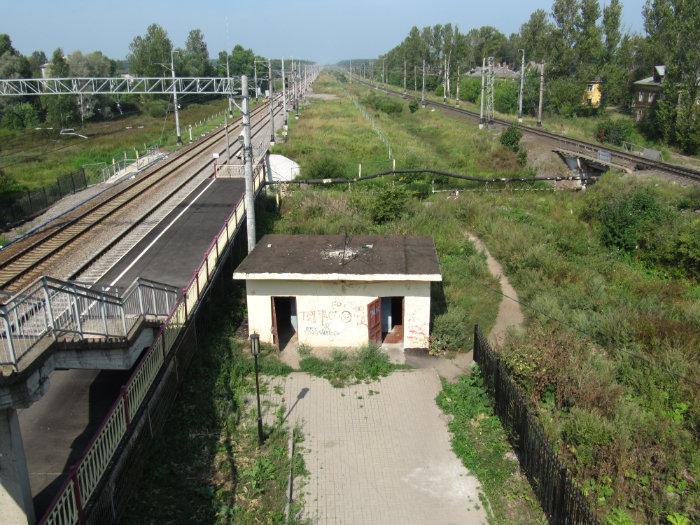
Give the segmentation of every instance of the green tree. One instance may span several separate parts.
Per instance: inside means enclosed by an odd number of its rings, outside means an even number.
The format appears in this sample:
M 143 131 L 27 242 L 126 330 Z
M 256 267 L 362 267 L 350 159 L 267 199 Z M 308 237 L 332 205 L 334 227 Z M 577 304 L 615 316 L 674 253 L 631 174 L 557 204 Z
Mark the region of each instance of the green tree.
M 32 53 L 28 58 L 29 67 L 31 76 L 36 78 L 41 77 L 41 66 L 47 62 L 48 60 L 45 53 L 42 51 L 37 50 Z
M 611 61 L 615 59 L 617 50 L 621 40 L 621 32 L 620 25 L 622 6 L 619 0 L 611 0 L 610 4 L 606 5 L 603 10 L 603 31 L 605 43 L 605 57 L 607 61 Z
M 28 60 L 19 53 L 13 46 L 9 35 L 5 34 L 0 34 L 0 78 L 26 78 L 31 76 L 30 66 Z
M 42 104 L 46 111 L 46 122 L 55 127 L 65 127 L 76 121 L 78 117 L 76 98 L 71 95 L 47 95 L 42 98 Z M 50 64 L 50 73 L 51 77 L 66 77 L 70 76 L 70 69 L 61 48 L 58 48 L 53 52 Z
M 151 24 L 147 29 L 146 34 L 142 36 L 140 35 L 135 37 L 130 45 L 130 53 L 128 57 L 129 69 L 130 73 L 137 75 L 152 76 L 162 76 L 165 70 L 162 64 L 170 64 L 171 54 L 173 47 L 165 29 L 157 24 Z
M 229 58 L 230 70 L 232 76 L 247 75 L 252 75 L 254 65 L 255 55 L 252 49 L 245 49 L 241 44 L 236 44 L 233 49 Z M 258 72 L 262 71 L 261 66 L 258 66 Z
M 527 60 L 532 61 L 540 62 L 549 58 L 552 35 L 554 29 L 551 23 L 548 19 L 548 15 L 543 9 L 539 9 L 531 13 L 529 20 L 521 26 L 520 33 L 520 38 L 521 46 L 525 51 Z
M 179 67 L 177 68 L 179 72 L 187 76 L 208 76 L 212 71 L 212 67 L 209 58 L 208 48 L 202 31 L 198 29 L 194 29 L 189 32 L 184 49 L 178 53 Z

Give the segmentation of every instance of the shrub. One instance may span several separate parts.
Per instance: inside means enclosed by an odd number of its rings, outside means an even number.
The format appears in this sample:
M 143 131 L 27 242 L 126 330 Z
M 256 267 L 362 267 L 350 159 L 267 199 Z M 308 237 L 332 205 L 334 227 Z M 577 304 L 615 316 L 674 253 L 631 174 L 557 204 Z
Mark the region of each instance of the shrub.
M 373 221 L 378 224 L 382 224 L 401 217 L 406 210 L 410 197 L 408 192 L 403 185 L 393 184 L 389 184 L 375 193 L 371 201 L 371 205 L 370 214 Z
M 377 111 L 381 111 L 387 114 L 397 114 L 402 112 L 403 108 L 403 104 L 399 101 L 387 96 L 382 95 L 375 93 L 371 93 L 364 98 L 364 103 Z
M 582 87 L 578 81 L 568 78 L 554 79 L 549 81 L 545 98 L 549 110 L 566 117 L 574 116 L 581 107 L 582 93 Z
M 634 130 L 631 122 L 625 119 L 606 119 L 598 125 L 596 136 L 598 141 L 602 143 L 605 142 L 620 146 L 624 142 L 629 141 L 632 136 Z
M 502 113 L 516 113 L 518 107 L 519 85 L 518 83 L 510 80 L 501 80 L 496 82 L 494 89 L 494 106 L 496 110 Z
M 149 99 L 144 101 L 141 105 L 141 110 L 148 115 L 152 117 L 160 117 L 164 116 L 167 112 L 169 108 L 169 102 L 165 100 L 157 99 Z
M 634 190 L 627 195 L 619 195 L 604 203 L 599 212 L 599 218 L 601 225 L 601 238 L 604 244 L 630 252 L 638 248 L 658 226 L 662 223 L 665 216 L 664 210 L 657 194 L 649 188 L 642 187 Z
M 439 97 L 443 96 L 444 94 L 444 88 L 442 84 L 438 84 L 435 89 L 434 92 L 435 95 Z
M 480 98 L 481 86 L 481 81 L 479 78 L 471 77 L 467 77 L 462 80 L 461 86 L 460 97 L 463 100 L 474 103 L 478 102 Z
M 518 163 L 521 167 L 525 167 L 527 164 L 527 151 L 523 149 L 522 149 L 518 151 L 517 157 Z
M 411 113 L 415 113 L 419 108 L 419 103 L 417 99 L 412 99 L 409 104 L 408 106 L 409 110 Z
M 522 133 L 516 124 L 511 124 L 501 135 L 500 140 L 501 144 L 510 150 L 517 153 L 520 148 L 520 141 L 522 137 Z
M 39 124 L 39 119 L 35 107 L 29 103 L 21 103 L 8 106 L 5 111 L 2 118 L 2 126 L 9 129 L 24 129 L 34 127 Z
M 302 171 L 303 178 L 310 179 L 339 178 L 344 177 L 344 169 L 342 164 L 336 158 L 327 156 L 326 156 L 312 158 L 309 162 L 307 167 Z

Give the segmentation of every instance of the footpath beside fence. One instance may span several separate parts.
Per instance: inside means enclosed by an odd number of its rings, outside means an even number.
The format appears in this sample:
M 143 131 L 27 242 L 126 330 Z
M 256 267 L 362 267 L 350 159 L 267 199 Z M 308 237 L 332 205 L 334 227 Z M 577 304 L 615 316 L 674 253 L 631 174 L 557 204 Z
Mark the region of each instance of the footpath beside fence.
M 520 388 L 514 381 L 501 357 L 493 350 L 479 328 L 476 324 L 474 334 L 474 359 L 481 369 L 486 389 L 494 400 L 495 412 L 499 417 L 509 437 L 522 469 L 528 478 L 550 523 L 555 524 L 598 525 L 599 523 L 590 505 L 574 482 L 572 475 L 557 456 L 552 445 L 546 437 L 534 411 L 526 400 Z

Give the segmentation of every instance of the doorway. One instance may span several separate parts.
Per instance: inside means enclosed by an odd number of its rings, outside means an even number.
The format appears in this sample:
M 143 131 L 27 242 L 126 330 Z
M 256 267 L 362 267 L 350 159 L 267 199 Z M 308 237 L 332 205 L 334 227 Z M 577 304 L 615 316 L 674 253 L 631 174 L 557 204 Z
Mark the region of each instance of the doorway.
M 282 351 L 292 339 L 296 336 L 298 324 L 297 319 L 297 306 L 295 297 L 272 297 L 272 306 L 273 336 L 275 342 Z
M 381 297 L 382 321 L 382 342 L 388 344 L 403 343 L 403 329 L 404 301 L 404 297 Z

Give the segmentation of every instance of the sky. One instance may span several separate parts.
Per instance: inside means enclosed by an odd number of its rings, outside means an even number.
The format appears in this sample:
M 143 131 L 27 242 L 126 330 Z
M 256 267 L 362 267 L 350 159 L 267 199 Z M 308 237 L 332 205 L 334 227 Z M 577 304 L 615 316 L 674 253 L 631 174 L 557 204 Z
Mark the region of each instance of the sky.
M 327 65 L 348 58 L 372 58 L 389 50 L 403 39 L 413 25 L 420 27 L 448 22 L 458 25 L 462 32 L 483 25 L 493 25 L 506 34 L 514 33 L 536 8 L 550 9 L 552 0 L 443 0 L 436 2 L 421 0 L 248 0 L 198 0 L 113 0 L 109 2 L 98 0 L 3 0 L 0 33 L 9 33 L 15 47 L 26 55 L 39 48 L 49 54 L 60 45 L 66 54 L 78 49 L 84 52 L 100 50 L 112 58 L 126 58 L 133 36 L 144 33 L 147 26 L 154 22 L 164 26 L 176 47 L 182 46 L 190 29 L 199 28 L 204 32 L 211 57 L 239 42 L 262 56 L 306 58 Z M 626 31 L 643 32 L 642 8 L 645 0 L 622 0 L 624 5 L 622 25 Z

